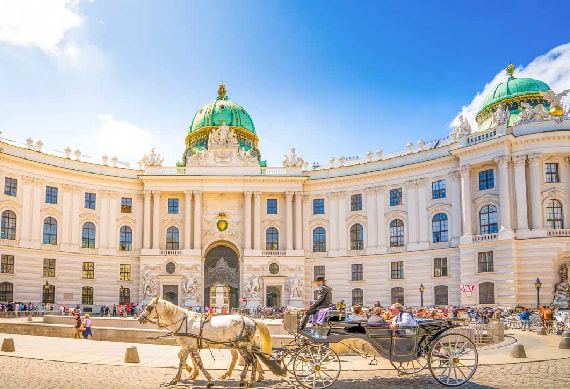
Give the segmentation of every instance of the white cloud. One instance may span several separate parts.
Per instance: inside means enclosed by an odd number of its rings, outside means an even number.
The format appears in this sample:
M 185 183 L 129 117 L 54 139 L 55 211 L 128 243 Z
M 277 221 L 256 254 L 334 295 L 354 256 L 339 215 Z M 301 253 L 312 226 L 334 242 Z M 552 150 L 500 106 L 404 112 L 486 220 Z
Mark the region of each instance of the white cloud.
M 517 66 L 515 73 L 515 77 L 528 77 L 540 80 L 548 84 L 553 91 L 558 92 L 570 88 L 570 42 L 556 47 L 552 49 L 547 53 L 537 57 L 526 66 Z M 501 70 L 492 80 L 484 86 L 483 90 L 477 93 L 469 105 L 463 106 L 460 113 L 468 119 L 471 124 L 472 128 L 476 128 L 475 116 L 487 94 L 498 84 L 505 81 L 508 77 L 506 70 Z M 459 124 L 459 113 L 450 124 L 450 127 L 454 127 Z
M 95 129 L 89 139 L 85 139 L 80 144 L 91 144 L 92 148 L 90 151 L 95 159 L 98 159 L 104 154 L 110 157 L 117 156 L 119 160 L 130 162 L 132 167 L 137 167 L 136 163 L 142 158 L 144 153 L 148 154 L 152 147 L 157 147 L 159 143 L 158 139 L 153 138 L 150 132 L 130 123 L 116 119 L 110 114 L 100 114 L 99 117 L 101 122 L 99 127 Z

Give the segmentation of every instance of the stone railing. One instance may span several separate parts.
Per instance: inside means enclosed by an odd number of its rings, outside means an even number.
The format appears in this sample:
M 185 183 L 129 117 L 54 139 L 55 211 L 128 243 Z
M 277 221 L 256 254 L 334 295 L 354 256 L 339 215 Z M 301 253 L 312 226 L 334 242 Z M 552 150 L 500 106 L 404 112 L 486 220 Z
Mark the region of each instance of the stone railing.
M 218 166 L 179 167 L 149 167 L 145 169 L 145 174 L 150 175 L 224 175 L 249 176 L 253 175 L 274 176 L 297 175 L 301 175 L 301 168 L 268 167 L 250 166 L 235 166 L 225 167 L 222 169 Z
M 473 242 L 481 242 L 497 240 L 498 238 L 498 233 L 495 233 L 491 234 L 473 235 Z
M 95 248 L 87 248 L 81 247 L 80 250 L 81 253 L 92 255 L 96 255 L 98 252 L 99 251 Z
M 570 235 L 570 229 L 550 229 L 552 230 L 547 230 L 547 236 L 550 237 L 569 237 Z
M 261 167 L 260 170 L 260 174 L 263 175 L 273 175 L 278 176 L 287 174 L 287 169 L 285 168 L 277 168 L 265 167 Z
M 60 247 L 60 245 L 58 244 L 43 244 L 42 242 L 41 247 L 41 249 L 44 250 L 55 251 L 59 251 Z
M 365 250 L 348 250 L 348 255 L 356 256 L 360 255 L 364 255 L 365 254 Z
M 497 133 L 495 128 L 478 133 L 476 133 L 473 135 L 468 136 L 467 143 L 469 145 L 470 145 L 485 141 L 492 138 L 496 136 Z
M 447 248 L 451 247 L 451 242 L 449 241 L 445 242 L 441 242 L 433 243 L 433 242 L 429 244 L 430 249 L 438 249 Z
M 160 255 L 163 256 L 180 256 L 182 251 L 183 250 L 168 250 L 164 249 L 166 250 L 160 250 Z
M 406 252 L 407 248 L 405 245 L 404 246 L 388 247 L 387 248 L 387 252 L 390 253 L 395 253 Z
M 326 251 L 322 252 L 309 252 L 308 255 L 312 257 L 326 257 L 328 254 L 328 252 Z
M 11 239 L 0 239 L 0 245 L 11 246 L 13 247 L 18 246 L 19 242 L 19 241 Z
M 284 256 L 286 255 L 286 251 L 284 250 L 262 250 L 262 256 L 266 256 L 275 257 Z

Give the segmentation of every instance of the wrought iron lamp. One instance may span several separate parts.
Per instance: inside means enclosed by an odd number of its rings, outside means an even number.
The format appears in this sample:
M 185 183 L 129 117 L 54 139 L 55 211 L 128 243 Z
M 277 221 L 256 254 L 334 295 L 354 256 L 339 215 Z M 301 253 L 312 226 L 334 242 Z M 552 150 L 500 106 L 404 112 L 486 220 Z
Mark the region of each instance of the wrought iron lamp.
M 423 295 L 425 289 L 424 288 L 423 283 L 421 283 L 419 288 L 421 300 L 421 303 L 420 304 L 422 308 L 424 306 L 424 302 Z
M 534 283 L 535 289 L 536 287 L 537 295 L 537 309 L 540 305 L 540 296 L 539 291 L 542 285 L 542 284 L 539 278 L 537 277 L 536 281 Z

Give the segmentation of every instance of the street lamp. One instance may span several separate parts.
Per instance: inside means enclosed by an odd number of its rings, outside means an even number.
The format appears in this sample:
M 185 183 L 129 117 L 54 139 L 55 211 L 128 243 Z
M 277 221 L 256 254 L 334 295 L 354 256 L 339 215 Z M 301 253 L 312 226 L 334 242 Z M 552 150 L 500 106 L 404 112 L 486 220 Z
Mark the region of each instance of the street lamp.
M 424 305 L 423 294 L 425 289 L 424 288 L 423 283 L 421 283 L 419 288 L 421 299 L 421 304 L 420 304 L 422 308 Z
M 542 285 L 542 284 L 538 276 L 534 284 L 535 287 L 537 292 L 537 310 L 540 305 L 540 298 L 539 291 Z

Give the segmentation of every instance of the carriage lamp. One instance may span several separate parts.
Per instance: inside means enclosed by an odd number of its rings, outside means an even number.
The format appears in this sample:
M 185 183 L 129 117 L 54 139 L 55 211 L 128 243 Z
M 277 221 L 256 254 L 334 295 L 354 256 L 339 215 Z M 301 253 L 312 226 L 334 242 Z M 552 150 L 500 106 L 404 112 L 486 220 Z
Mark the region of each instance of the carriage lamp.
M 425 289 L 424 288 L 423 283 L 421 283 L 419 288 L 421 300 L 420 305 L 422 308 L 424 305 L 423 294 Z
M 540 305 L 540 298 L 539 291 L 542 285 L 542 284 L 539 278 L 537 277 L 536 281 L 534 283 L 535 289 L 536 287 L 537 295 L 537 309 Z

